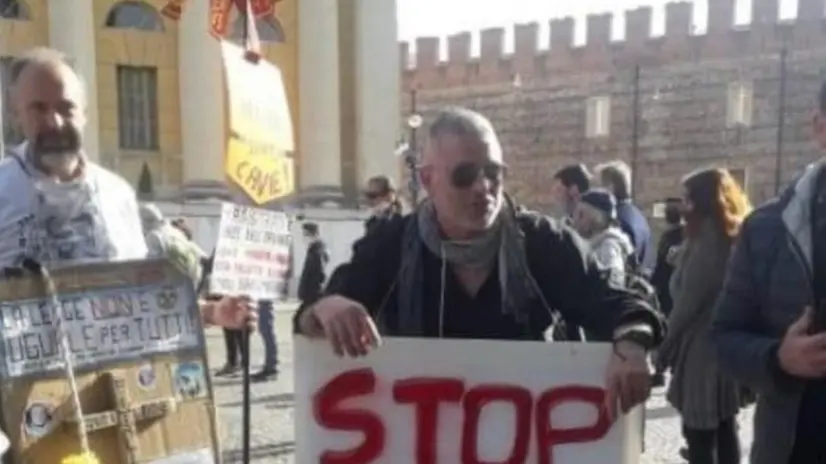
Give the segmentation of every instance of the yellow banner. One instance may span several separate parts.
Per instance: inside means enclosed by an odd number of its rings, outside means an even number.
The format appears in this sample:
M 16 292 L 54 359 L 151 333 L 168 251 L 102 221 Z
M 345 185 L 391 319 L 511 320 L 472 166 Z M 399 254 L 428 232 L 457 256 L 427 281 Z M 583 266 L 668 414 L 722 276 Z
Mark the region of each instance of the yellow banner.
M 286 95 L 280 70 L 272 64 L 264 60 L 254 64 L 244 58 L 245 50 L 231 43 L 223 42 L 222 47 L 227 89 L 229 132 L 224 171 L 249 197 L 256 204 L 260 205 L 290 194 L 295 190 L 293 159 L 291 155 L 294 150 L 293 128 Z

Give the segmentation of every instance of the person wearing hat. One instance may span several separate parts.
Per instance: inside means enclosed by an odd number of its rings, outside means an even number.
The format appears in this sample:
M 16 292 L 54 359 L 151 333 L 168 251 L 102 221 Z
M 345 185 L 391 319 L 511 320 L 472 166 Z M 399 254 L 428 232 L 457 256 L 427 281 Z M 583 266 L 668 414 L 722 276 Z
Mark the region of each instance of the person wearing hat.
M 626 269 L 629 259 L 634 253 L 634 247 L 629 237 L 622 231 L 617 220 L 616 200 L 612 193 L 603 189 L 591 189 L 583 194 L 574 211 L 572 225 L 579 234 L 589 242 L 592 251 L 600 264 L 611 271 L 611 279 L 624 286 Z

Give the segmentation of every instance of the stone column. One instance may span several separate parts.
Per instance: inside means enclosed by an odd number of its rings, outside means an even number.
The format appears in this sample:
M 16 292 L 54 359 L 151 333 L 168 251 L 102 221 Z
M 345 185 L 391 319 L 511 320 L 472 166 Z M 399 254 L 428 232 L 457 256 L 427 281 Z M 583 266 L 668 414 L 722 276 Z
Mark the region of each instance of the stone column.
M 297 2 L 298 12 L 298 38 L 299 126 L 300 186 L 302 190 L 320 188 L 341 190 L 341 145 L 338 22 L 338 6 L 335 0 L 301 0 Z
M 400 118 L 400 85 L 397 11 L 396 0 L 356 0 L 356 69 L 356 96 L 358 128 L 357 145 L 358 174 L 359 184 L 363 185 L 369 177 L 381 174 L 396 178 L 398 174 L 399 160 L 393 155 L 399 138 Z
M 49 31 L 49 42 L 51 47 L 67 54 L 73 60 L 75 69 L 82 78 L 85 85 L 87 104 L 86 114 L 87 122 L 84 132 L 84 143 L 87 154 L 91 160 L 97 161 L 101 160 L 100 147 L 99 115 L 97 89 L 97 72 L 96 43 L 95 32 L 99 26 L 95 23 L 94 6 L 94 0 L 48 0 Z
M 220 42 L 210 35 L 208 28 L 209 22 L 209 1 L 190 1 L 182 16 L 179 25 L 179 81 L 183 167 L 184 173 L 183 178 L 185 190 L 209 188 L 223 189 L 225 185 L 224 160 L 226 145 L 224 106 L 225 91 L 223 74 L 222 53 Z

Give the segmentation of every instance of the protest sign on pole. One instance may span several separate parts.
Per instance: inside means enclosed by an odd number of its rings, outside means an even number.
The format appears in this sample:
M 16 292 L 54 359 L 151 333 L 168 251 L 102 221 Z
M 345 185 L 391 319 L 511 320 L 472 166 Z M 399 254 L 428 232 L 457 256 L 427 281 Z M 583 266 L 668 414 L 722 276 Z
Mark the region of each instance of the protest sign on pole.
M 244 295 L 256 300 L 276 300 L 282 297 L 285 287 L 285 277 L 290 265 L 290 237 L 288 216 L 284 213 L 272 211 L 229 203 L 223 203 L 218 236 L 210 283 L 210 292 L 214 294 L 237 295 Z
M 62 311 L 62 326 L 67 335 L 81 402 L 82 420 L 93 452 L 101 462 L 186 462 L 212 464 L 220 460 L 212 388 L 208 371 L 202 322 L 190 278 L 166 261 L 95 264 L 61 268 L 52 273 Z M 12 463 L 55 463 L 77 451 L 80 425 L 65 376 L 57 325 L 57 309 L 51 305 L 41 281 L 32 277 L 0 282 L 0 418 L 11 443 Z
M 361 359 L 342 359 L 334 355 L 327 341 L 313 341 L 298 335 L 294 339 L 297 459 L 297 463 L 338 462 L 366 462 L 388 464 L 483 462 L 559 464 L 638 464 L 641 452 L 640 408 L 612 423 L 604 412 L 604 371 L 612 350 L 609 344 L 595 344 L 387 338 L 379 349 Z
M 274 65 L 264 60 L 254 64 L 247 60 L 243 49 L 231 43 L 223 42 L 222 48 L 227 90 L 229 130 L 225 166 L 225 174 L 237 184 L 253 203 L 260 205 L 293 193 L 295 188 L 293 159 L 291 155 L 294 150 L 293 128 L 286 95 L 280 70 Z

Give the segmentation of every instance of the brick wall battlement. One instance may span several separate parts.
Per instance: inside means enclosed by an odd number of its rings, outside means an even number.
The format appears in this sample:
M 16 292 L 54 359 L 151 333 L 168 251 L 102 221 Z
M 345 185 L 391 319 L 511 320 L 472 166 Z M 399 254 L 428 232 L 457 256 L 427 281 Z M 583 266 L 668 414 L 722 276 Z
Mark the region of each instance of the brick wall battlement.
M 401 43 L 403 87 L 430 89 L 510 83 L 517 74 L 522 80 L 542 80 L 551 76 L 613 71 L 637 63 L 647 67 L 776 53 L 785 45 L 789 49 L 808 49 L 817 44 L 826 44 L 826 23 L 823 0 L 798 0 L 798 18 L 793 20 L 779 20 L 779 0 L 752 0 L 752 20 L 748 26 L 734 26 L 735 0 L 708 0 L 708 14 L 707 31 L 701 35 L 694 35 L 693 3 L 682 1 L 665 4 L 665 33 L 657 38 L 652 36 L 652 7 L 641 7 L 625 12 L 625 36 L 623 41 L 612 41 L 613 14 L 609 13 L 587 15 L 586 22 L 586 43 L 581 46 L 574 45 L 575 20 L 570 17 L 550 20 L 549 49 L 539 49 L 539 23 L 519 24 L 514 27 L 513 53 L 505 54 L 505 28 L 483 29 L 479 35 L 479 57 L 471 57 L 472 33 L 464 32 L 447 37 L 447 61 L 440 60 L 441 37 L 421 37 L 416 39 L 415 56 L 410 56 L 410 43 Z M 410 61 L 416 61 L 412 68 L 407 67 Z

